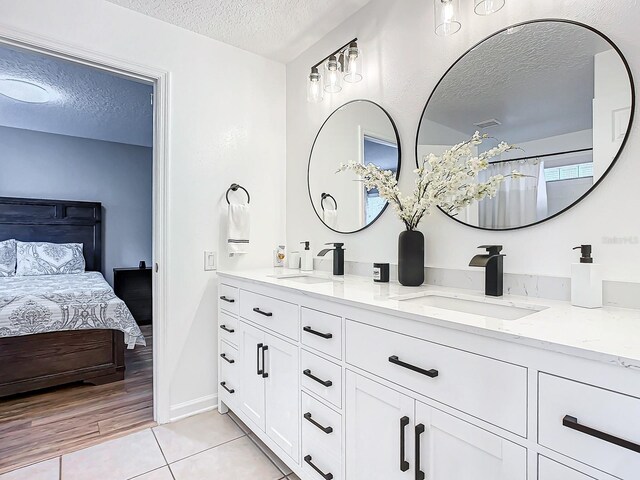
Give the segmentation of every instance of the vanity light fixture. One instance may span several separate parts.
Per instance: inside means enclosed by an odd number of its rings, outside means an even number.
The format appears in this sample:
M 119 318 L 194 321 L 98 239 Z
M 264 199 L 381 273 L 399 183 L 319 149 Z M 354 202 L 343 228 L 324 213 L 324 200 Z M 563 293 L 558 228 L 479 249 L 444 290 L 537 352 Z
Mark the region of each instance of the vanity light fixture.
M 459 0 L 434 0 L 434 9 L 436 25 L 435 26 L 435 33 L 440 36 L 448 36 L 456 33 L 461 29 L 461 24 L 458 20 L 459 14 Z
M 323 59 L 312 67 L 307 82 L 307 100 L 311 103 L 318 103 L 323 100 L 324 92 L 331 93 L 337 93 L 341 91 L 343 87 L 343 81 L 350 83 L 355 83 L 361 81 L 363 77 L 362 51 L 357 44 L 358 38 L 353 39 Z
M 474 12 L 478 15 L 486 16 L 494 13 L 502 9 L 505 5 L 505 0 L 475 0 Z

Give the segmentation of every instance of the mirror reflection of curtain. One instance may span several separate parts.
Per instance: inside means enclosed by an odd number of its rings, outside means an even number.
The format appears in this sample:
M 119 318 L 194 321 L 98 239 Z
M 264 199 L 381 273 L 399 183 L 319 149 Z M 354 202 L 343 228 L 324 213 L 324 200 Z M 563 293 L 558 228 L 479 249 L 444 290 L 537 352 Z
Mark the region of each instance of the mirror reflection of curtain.
M 478 203 L 479 213 L 479 226 L 484 228 L 501 229 L 517 227 L 534 223 L 547 217 L 547 197 L 546 182 L 544 176 L 544 162 L 508 162 L 491 164 L 488 168 L 479 175 L 479 181 L 487 181 L 489 177 L 500 174 L 506 177 L 515 170 L 524 175 L 524 178 L 513 178 L 509 177 L 501 184 L 495 197 L 491 199 L 486 199 Z

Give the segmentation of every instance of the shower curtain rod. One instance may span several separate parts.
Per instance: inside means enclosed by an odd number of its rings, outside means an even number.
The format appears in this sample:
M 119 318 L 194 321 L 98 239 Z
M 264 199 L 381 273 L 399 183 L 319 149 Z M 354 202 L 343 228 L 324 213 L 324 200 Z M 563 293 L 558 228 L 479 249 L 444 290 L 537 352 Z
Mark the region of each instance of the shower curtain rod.
M 520 157 L 511 159 L 499 160 L 494 162 L 490 162 L 490 164 L 497 164 L 524 160 L 537 159 L 568 154 L 580 153 L 594 150 L 592 148 L 585 148 L 581 149 L 559 152 L 538 155 L 534 156 Z

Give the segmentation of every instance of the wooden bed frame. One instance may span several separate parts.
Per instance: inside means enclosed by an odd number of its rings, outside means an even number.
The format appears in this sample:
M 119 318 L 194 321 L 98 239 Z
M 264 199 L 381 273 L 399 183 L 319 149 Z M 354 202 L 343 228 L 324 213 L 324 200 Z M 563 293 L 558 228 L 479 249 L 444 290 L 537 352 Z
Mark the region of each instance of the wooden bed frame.
M 15 337 L 0 338 L 0 397 L 76 382 L 85 382 L 98 385 L 124 379 L 124 335 L 121 331 L 101 329 L 97 330 L 69 331 L 38 334 Z M 13 238 L 23 241 L 40 241 L 57 243 L 82 242 L 87 271 L 102 271 L 101 203 L 0 197 L 0 241 Z

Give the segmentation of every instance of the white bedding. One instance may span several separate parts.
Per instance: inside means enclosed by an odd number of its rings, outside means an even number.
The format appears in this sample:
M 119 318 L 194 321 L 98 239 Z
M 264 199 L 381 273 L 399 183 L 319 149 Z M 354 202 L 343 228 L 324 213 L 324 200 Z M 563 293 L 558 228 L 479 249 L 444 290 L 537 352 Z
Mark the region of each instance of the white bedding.
M 145 345 L 145 339 L 125 303 L 119 299 L 101 274 L 97 272 L 87 272 L 80 274 L 0 277 L 0 337 L 9 337 L 68 330 L 99 329 L 112 329 L 124 332 L 125 341 L 131 349 L 134 345 Z

